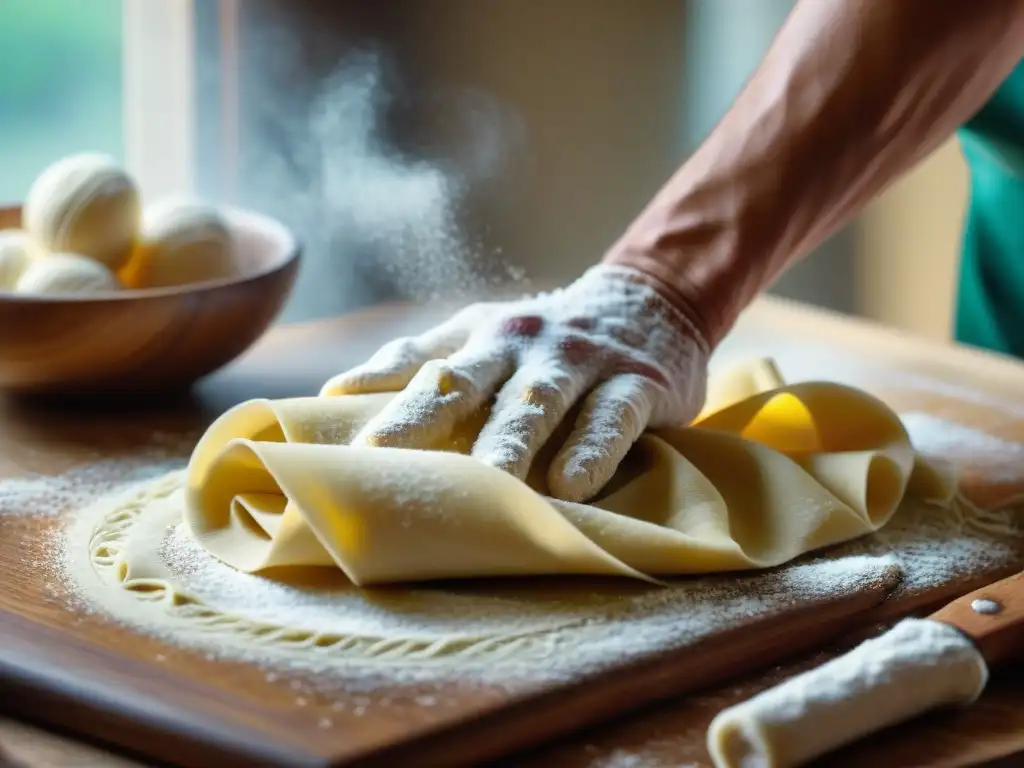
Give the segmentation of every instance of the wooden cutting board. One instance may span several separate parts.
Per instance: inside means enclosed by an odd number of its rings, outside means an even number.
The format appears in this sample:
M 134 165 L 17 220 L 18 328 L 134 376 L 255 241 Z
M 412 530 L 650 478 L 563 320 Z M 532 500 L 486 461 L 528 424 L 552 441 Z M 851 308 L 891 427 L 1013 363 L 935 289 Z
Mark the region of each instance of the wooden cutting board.
M 953 573 L 945 583 L 924 592 L 890 594 L 893 585 L 884 581 L 847 595 L 797 606 L 782 613 L 755 616 L 695 644 L 667 652 L 623 659 L 615 668 L 563 682 L 519 686 L 513 695 L 503 686 L 451 685 L 431 692 L 433 706 L 422 706 L 415 687 L 384 684 L 393 706 L 358 714 L 356 705 L 339 710 L 333 704 L 349 695 L 342 677 L 331 693 L 297 705 L 293 684 L 302 682 L 298 673 L 269 679 L 264 670 L 241 662 L 212 661 L 200 653 L 124 629 L 98 615 L 73 612 L 53 598 L 34 567 L 47 540 L 43 529 L 60 521 L 7 511 L 0 517 L 0 706 L 9 713 L 97 739 L 146 758 L 183 765 L 451 765 L 472 763 L 531 746 L 654 700 L 698 689 L 813 648 L 845 632 L 932 605 L 1024 566 L 1024 555 L 975 573 Z M 362 359 L 388 338 L 421 327 L 451 310 L 382 307 L 340 320 L 277 329 L 240 362 L 205 383 L 191 400 L 140 410 L 120 404 L 109 409 L 2 402 L 0 415 L 5 437 L 0 449 L 0 474 L 58 473 L 85 460 L 130 455 L 162 434 L 197 431 L 226 407 L 249 397 L 281 397 L 312 394 L 330 374 Z M 913 340 L 787 303 L 764 299 L 748 313 L 718 355 L 716 364 L 752 355 L 774 355 L 789 378 L 834 378 L 868 388 L 902 412 L 917 411 L 966 425 L 1011 442 L 1024 443 L 1024 368 L 993 356 Z M 993 506 L 1024 492 L 1024 482 L 980 460 L 967 465 L 966 490 L 975 503 Z

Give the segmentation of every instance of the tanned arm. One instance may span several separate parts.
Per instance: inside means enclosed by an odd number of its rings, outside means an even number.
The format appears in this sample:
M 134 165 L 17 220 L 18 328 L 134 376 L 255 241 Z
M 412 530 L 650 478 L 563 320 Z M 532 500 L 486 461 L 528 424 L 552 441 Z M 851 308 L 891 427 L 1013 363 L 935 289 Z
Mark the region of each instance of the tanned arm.
M 723 337 L 746 305 L 792 263 L 807 254 L 859 212 L 876 194 L 940 145 L 987 101 L 1024 55 L 1024 0 L 799 0 L 750 83 L 704 143 L 664 187 L 604 258 L 606 262 L 634 266 L 650 274 L 680 305 L 690 311 L 713 345 Z

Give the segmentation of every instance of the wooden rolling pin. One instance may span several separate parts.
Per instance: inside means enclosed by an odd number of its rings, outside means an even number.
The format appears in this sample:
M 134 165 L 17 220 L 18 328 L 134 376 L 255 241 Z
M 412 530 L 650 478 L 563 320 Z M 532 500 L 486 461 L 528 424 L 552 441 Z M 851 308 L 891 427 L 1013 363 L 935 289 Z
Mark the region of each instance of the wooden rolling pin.
M 880 636 L 867 641 L 846 654 L 719 713 L 709 726 L 706 745 L 717 768 L 787 768 L 801 765 L 868 734 L 943 706 L 968 705 L 980 696 L 988 681 L 989 669 L 1012 659 L 1024 658 L 1024 574 L 1018 574 L 961 597 L 925 619 L 905 619 Z

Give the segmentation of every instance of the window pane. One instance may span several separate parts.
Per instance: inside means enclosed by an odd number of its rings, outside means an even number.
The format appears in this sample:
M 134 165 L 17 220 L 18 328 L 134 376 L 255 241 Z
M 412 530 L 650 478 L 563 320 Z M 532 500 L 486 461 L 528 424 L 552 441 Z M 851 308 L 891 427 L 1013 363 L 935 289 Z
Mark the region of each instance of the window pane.
M 123 160 L 122 95 L 121 0 L 3 0 L 0 4 L 0 203 L 20 202 L 36 175 L 49 163 L 69 153 L 80 151 L 103 151 Z

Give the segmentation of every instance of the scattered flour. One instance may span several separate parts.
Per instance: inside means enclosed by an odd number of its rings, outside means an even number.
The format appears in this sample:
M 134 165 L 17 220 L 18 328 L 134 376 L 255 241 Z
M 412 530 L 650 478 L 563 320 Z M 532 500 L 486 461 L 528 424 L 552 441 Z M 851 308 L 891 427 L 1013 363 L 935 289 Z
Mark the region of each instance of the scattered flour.
M 1024 444 L 1009 442 L 990 435 L 984 432 L 922 412 L 908 412 L 900 416 L 916 450 L 927 456 L 936 456 L 960 465 L 975 464 L 984 468 L 986 476 L 999 480 L 1024 480 Z
M 442 637 L 455 626 L 467 635 L 487 635 L 499 630 L 543 628 L 565 623 L 567 611 L 571 621 L 578 619 L 577 613 L 586 610 L 586 601 L 581 605 L 568 601 L 561 604 L 550 596 L 532 602 L 512 589 L 483 588 L 449 591 L 434 589 L 358 589 L 347 583 L 341 573 L 332 569 L 319 569 L 304 580 L 294 577 L 288 581 L 240 572 L 207 554 L 187 533 L 181 522 L 170 525 L 160 552 L 176 586 L 208 603 L 255 620 L 324 633 L 353 636 L 408 636 L 413 633 Z
M 361 590 L 323 573 L 290 580 L 240 573 L 220 563 L 191 541 L 174 514 L 159 523 L 154 548 L 174 590 L 123 589 L 117 582 L 116 556 L 98 567 L 90 556 L 89 539 L 113 497 L 129 501 L 185 462 L 181 446 L 167 446 L 119 460 L 99 462 L 53 477 L 37 475 L 0 481 L 0 524 L 5 532 L 38 531 L 38 526 L 19 526 L 17 521 L 47 516 L 52 539 L 31 546 L 39 571 L 57 575 L 66 592 L 59 597 L 73 610 L 96 613 L 184 648 L 196 648 L 212 658 L 249 660 L 264 667 L 268 681 L 289 679 L 297 696 L 314 701 L 320 687 L 343 679 L 346 693 L 337 703 L 355 717 L 384 704 L 376 685 L 440 686 L 421 691 L 409 706 L 446 706 L 445 681 L 473 681 L 512 691 L 539 680 L 557 680 L 634 655 L 693 643 L 703 637 L 798 603 L 809 603 L 880 582 L 908 593 L 919 593 L 969 573 L 1019 565 L 1024 561 L 1024 545 L 1013 512 L 987 513 L 961 503 L 951 511 L 908 501 L 884 530 L 771 572 L 677 580 L 669 589 L 586 579 L 528 580 Z M 978 455 L 985 464 L 1005 450 L 1017 455 L 1020 448 L 967 428 L 922 414 L 903 415 L 917 447 L 948 459 Z M 122 518 L 117 536 L 125 537 L 146 520 L 145 506 Z M 371 657 L 362 649 L 336 641 L 345 638 L 371 638 L 376 649 Z M 403 651 L 409 638 L 428 641 L 411 657 Z M 366 691 L 363 702 L 354 701 L 352 693 Z M 248 632 L 224 631 L 231 627 L 247 626 Z
M 260 160 L 246 168 L 246 197 L 256 208 L 265 208 L 307 236 L 306 248 L 318 258 L 298 276 L 304 314 L 336 314 L 340 307 L 364 304 L 368 294 L 380 290 L 416 301 L 477 296 L 511 284 L 525 290 L 529 283 L 523 270 L 487 241 L 486 232 L 468 233 L 467 213 L 494 180 L 502 178 L 524 137 L 522 121 L 514 111 L 482 92 L 459 88 L 436 94 L 446 124 L 465 123 L 462 139 L 444 148 L 413 145 L 412 136 L 396 136 L 395 121 L 417 125 L 417 139 L 430 140 L 440 126 L 430 126 L 430 113 L 423 113 L 392 77 L 397 71 L 385 50 L 373 48 L 352 50 L 339 61 L 336 70 L 317 80 L 312 93 L 297 85 L 308 65 L 306 45 L 318 45 L 310 39 L 298 44 L 277 25 L 268 25 L 250 44 L 274 51 L 249 97 L 252 108 L 250 154 Z
M 129 483 L 158 477 L 181 465 L 181 461 L 148 453 L 134 458 L 103 461 L 78 467 L 60 475 L 29 474 L 0 480 L 0 515 L 39 515 L 56 516 L 70 513 L 90 503 L 96 496 L 121 483 Z
M 355 676 L 372 688 L 374 678 L 410 684 L 454 679 L 520 685 L 541 679 L 554 681 L 612 664 L 624 656 L 671 649 L 801 603 L 809 604 L 873 585 L 916 593 L 969 573 L 1022 562 L 1024 549 L 1009 513 L 985 513 L 960 503 L 953 511 L 908 501 L 883 531 L 773 571 L 677 580 L 668 588 L 584 579 L 515 580 L 445 586 L 360 590 L 322 571 L 285 581 L 261 575 L 243 574 L 216 561 L 187 537 L 176 514 L 181 500 L 161 504 L 139 503 L 140 494 L 152 493 L 153 483 L 145 483 L 118 493 L 119 504 L 104 500 L 78 515 L 69 530 L 77 546 L 66 548 L 65 569 L 81 604 L 103 611 L 118 621 L 176 643 L 203 649 L 212 658 L 245 659 L 290 672 L 341 673 L 350 691 Z M 132 534 L 152 538 L 162 577 L 132 578 L 119 556 L 120 546 Z M 98 528 L 97 547 L 86 546 L 82 532 Z M 300 682 L 296 693 L 309 694 Z

